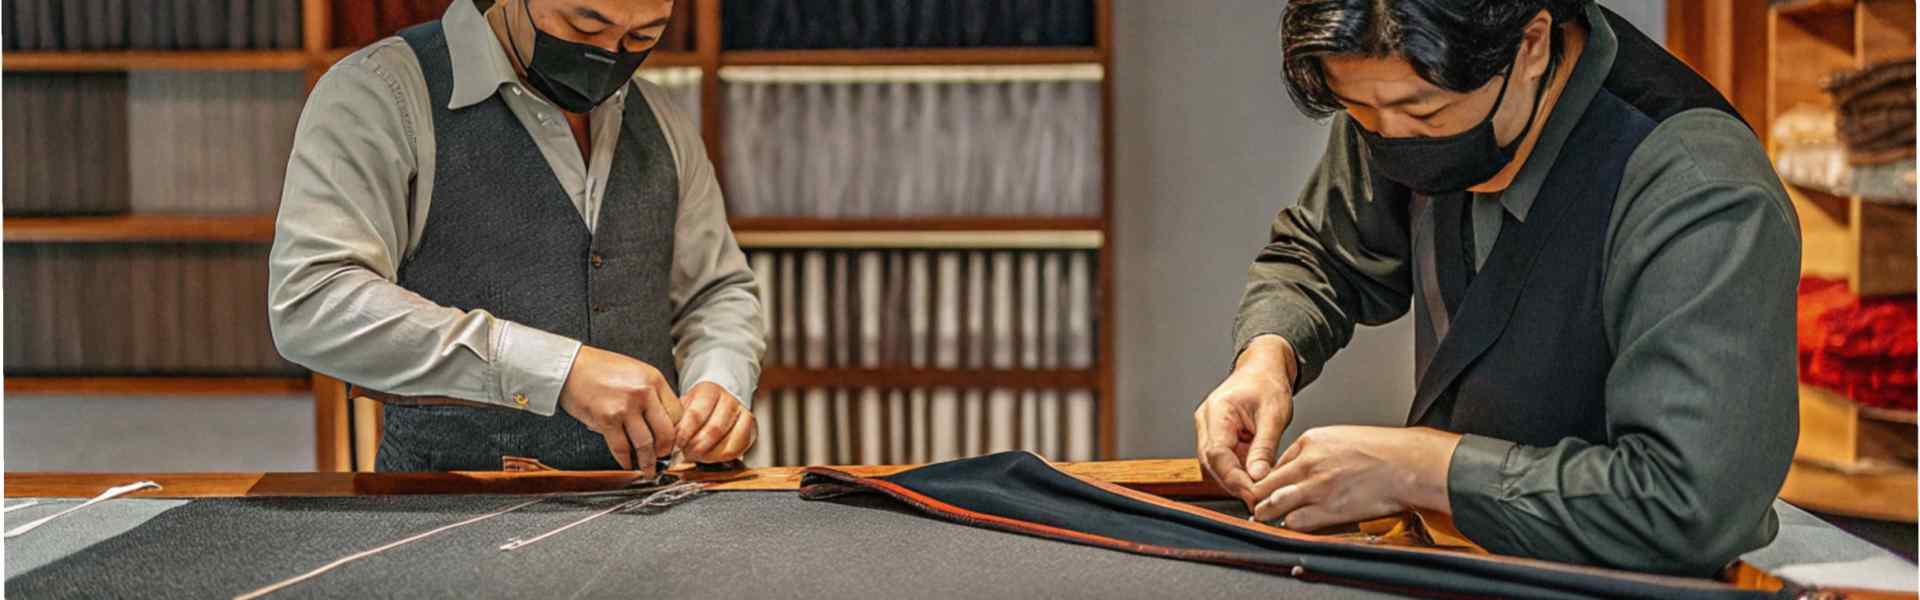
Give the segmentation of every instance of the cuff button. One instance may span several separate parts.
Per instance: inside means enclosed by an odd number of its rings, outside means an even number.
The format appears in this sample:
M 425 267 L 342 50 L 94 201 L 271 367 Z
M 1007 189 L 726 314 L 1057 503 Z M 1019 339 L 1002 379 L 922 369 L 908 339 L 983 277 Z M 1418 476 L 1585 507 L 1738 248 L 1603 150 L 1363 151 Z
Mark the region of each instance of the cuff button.
M 524 409 L 528 404 L 528 399 L 524 393 L 515 393 L 512 397 L 515 404 Z

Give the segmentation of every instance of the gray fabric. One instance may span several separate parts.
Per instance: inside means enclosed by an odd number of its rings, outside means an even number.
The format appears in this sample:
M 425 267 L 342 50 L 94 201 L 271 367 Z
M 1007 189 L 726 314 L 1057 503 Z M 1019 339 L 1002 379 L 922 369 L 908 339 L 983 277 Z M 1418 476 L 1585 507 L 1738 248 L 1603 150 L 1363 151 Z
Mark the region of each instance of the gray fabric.
M 1913 592 L 1920 591 L 1915 579 L 1916 565 L 1832 525 L 1807 512 L 1782 501 L 1776 501 L 1773 506 L 1779 522 L 1779 533 L 1771 544 L 1742 556 L 1743 561 L 1794 583 L 1814 587 L 1845 587 Z
M 148 499 L 117 499 L 97 504 L 54 520 L 18 537 L 5 540 L 4 578 L 9 579 L 126 532 L 173 508 L 187 504 L 188 500 Z M 8 498 L 4 505 L 11 506 L 37 500 L 39 504 L 4 514 L 4 527 L 9 528 L 57 513 L 85 501 L 78 498 L 35 499 L 29 498 Z
M 1155 558 L 957 525 L 903 512 L 892 503 L 874 498 L 851 499 L 846 503 L 801 501 L 792 492 L 734 492 L 704 496 L 654 515 L 610 515 L 510 553 L 495 548 L 513 538 L 537 535 L 585 515 L 606 502 L 552 501 L 458 529 L 351 564 L 277 593 L 271 597 L 622 597 L 703 598 L 828 597 L 1055 598 L 1321 598 L 1386 597 L 1379 594 L 1216 566 Z M 510 505 L 522 497 L 445 496 L 201 500 L 171 512 L 129 533 L 6 582 L 8 597 L 230 597 L 307 571 L 345 555 Z

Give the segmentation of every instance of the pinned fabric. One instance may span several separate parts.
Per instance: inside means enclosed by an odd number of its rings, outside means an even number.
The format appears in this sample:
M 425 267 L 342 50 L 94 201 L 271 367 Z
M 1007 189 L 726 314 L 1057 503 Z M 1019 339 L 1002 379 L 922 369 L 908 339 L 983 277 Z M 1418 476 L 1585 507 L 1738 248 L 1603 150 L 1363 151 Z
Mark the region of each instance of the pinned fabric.
M 1483 555 L 1448 550 L 1372 544 L 1341 537 L 1311 535 L 1240 520 L 1215 512 L 1102 482 L 1078 478 L 1029 453 L 1010 452 L 935 464 L 885 477 L 864 478 L 823 467 L 807 468 L 800 493 L 804 499 L 822 500 L 857 494 L 881 494 L 935 517 L 963 524 L 1139 554 L 1228 566 L 1341 585 L 1431 597 L 1480 596 L 1540 598 L 1635 597 L 1720 599 L 1791 598 L 1799 589 L 1753 590 L 1708 580 L 1649 575 L 1518 558 Z

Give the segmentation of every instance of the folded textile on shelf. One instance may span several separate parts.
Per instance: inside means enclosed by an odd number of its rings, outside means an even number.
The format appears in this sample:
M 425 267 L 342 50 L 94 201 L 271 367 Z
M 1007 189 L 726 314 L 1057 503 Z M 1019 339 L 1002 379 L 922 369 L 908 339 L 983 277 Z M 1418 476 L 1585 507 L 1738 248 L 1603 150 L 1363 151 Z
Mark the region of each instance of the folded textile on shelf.
M 1848 290 L 1846 281 L 1809 277 L 1801 279 L 1798 304 L 1799 369 L 1802 382 L 1838 391 L 1850 399 L 1864 406 L 1912 411 L 1916 404 L 1916 303 L 1912 296 L 1858 298 Z
M 1837 73 L 1823 86 L 1832 97 L 1838 113 L 1837 134 L 1847 148 L 1849 163 L 1856 165 L 1883 164 L 1915 156 L 1915 63 L 1913 57 L 1879 62 L 1854 71 Z

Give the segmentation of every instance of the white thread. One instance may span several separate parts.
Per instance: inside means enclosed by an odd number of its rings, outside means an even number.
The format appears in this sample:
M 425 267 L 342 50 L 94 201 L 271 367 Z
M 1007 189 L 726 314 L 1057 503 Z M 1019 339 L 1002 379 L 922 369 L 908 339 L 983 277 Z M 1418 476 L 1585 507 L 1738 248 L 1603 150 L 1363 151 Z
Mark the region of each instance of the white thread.
M 627 501 L 536 536 L 524 539 L 516 538 L 498 548 L 503 551 L 510 551 L 536 543 L 546 538 L 612 513 L 641 508 L 662 508 L 674 505 L 705 491 L 705 485 L 698 482 L 681 482 L 658 490 L 642 498 Z
M 33 506 L 40 504 L 40 501 L 28 501 L 26 502 L 0 508 L 0 513 L 11 512 L 16 510 Z
M 668 485 L 653 485 L 602 492 L 564 492 L 552 493 L 481 516 L 451 524 L 342 558 L 309 572 L 236 597 L 234 600 L 252 600 L 322 574 L 347 563 L 363 558 L 452 529 L 500 516 L 555 497 L 571 497 L 648 494 L 646 497 L 621 503 L 612 509 L 522 543 L 522 546 L 615 510 L 653 506 L 669 506 L 705 490 L 705 484 L 696 482 L 680 482 Z M 661 476 L 656 482 L 669 476 Z
M 441 527 L 342 558 L 307 573 L 235 597 L 235 600 L 251 600 L 317 576 L 342 565 L 363 558 L 452 529 L 500 516 L 543 501 L 545 497 L 535 499 L 513 505 L 501 510 Z
M 5 532 L 3 538 L 9 538 L 19 536 L 58 518 L 101 502 L 144 489 L 161 489 L 159 485 L 152 481 L 142 481 L 111 488 L 92 498 L 78 505 L 40 519 L 25 524 Z

